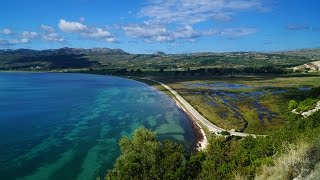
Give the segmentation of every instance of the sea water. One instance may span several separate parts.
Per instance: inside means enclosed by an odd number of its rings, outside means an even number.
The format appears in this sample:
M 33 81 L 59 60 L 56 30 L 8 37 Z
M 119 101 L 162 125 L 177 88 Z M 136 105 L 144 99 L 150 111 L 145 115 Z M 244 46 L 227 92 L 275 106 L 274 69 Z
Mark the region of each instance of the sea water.
M 195 134 L 187 117 L 174 103 L 169 97 L 153 88 L 140 82 L 118 77 L 83 74 L 49 73 L 35 73 L 1 72 L 0 77 L 0 180 L 19 179 L 34 180 L 57 179 L 77 179 L 81 180 L 94 179 L 98 176 L 102 177 L 113 165 L 120 153 L 118 143 L 119 139 L 124 136 L 130 136 L 138 127 L 143 126 L 156 132 L 160 140 L 169 139 L 182 144 L 188 148 L 192 148 L 196 142 Z

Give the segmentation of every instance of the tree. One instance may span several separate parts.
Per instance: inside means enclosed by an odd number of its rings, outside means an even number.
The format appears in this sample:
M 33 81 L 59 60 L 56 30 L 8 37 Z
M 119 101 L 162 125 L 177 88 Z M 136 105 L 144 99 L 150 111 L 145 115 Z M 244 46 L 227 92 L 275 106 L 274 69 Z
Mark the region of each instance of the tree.
M 186 163 L 186 159 L 183 147 L 182 146 L 169 141 L 162 143 L 156 140 L 156 134 L 142 127 L 136 130 L 132 138 L 125 137 L 121 139 L 119 145 L 120 145 L 121 155 L 117 160 L 115 164 L 114 169 L 108 172 L 106 179 L 184 179 Z
M 137 69 L 136 72 L 137 75 L 143 74 L 142 73 L 141 69 Z

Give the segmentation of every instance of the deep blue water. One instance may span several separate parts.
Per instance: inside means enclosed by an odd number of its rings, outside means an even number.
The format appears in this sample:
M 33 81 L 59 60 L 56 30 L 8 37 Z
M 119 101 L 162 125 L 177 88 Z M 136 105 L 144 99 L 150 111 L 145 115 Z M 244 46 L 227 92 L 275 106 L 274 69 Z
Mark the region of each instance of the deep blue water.
M 157 132 L 159 139 L 170 139 L 183 144 L 187 147 L 193 147 L 196 141 L 192 127 L 185 114 L 176 106 L 172 100 L 163 93 L 142 83 L 131 80 L 116 77 L 81 74 L 39 73 L 0 73 L 0 176 L 0 180 L 21 179 L 43 180 L 48 179 L 94 179 L 98 176 L 102 176 L 108 169 L 112 168 L 113 164 L 119 153 L 118 140 L 125 135 L 131 135 L 135 129 L 142 125 Z

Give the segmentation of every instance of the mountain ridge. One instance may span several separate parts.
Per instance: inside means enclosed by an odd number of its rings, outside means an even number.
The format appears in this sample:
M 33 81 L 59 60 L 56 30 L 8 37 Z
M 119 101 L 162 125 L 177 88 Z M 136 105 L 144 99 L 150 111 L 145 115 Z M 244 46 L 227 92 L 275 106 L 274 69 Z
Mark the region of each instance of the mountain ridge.
M 64 47 L 59 49 L 36 50 L 30 49 L 12 49 L 0 50 L 0 69 L 5 70 L 21 70 L 32 69 L 32 67 L 38 67 L 42 69 L 95 68 L 116 69 L 155 69 L 153 70 L 165 69 L 178 70 L 190 68 L 218 68 L 222 67 L 227 68 L 240 68 L 249 67 L 253 68 L 260 67 L 276 67 L 280 68 L 287 67 L 293 67 L 308 63 L 313 61 L 320 60 L 320 49 L 312 49 L 313 54 L 309 54 L 307 50 L 284 53 L 249 52 L 227 52 L 223 53 L 211 52 L 201 52 L 189 54 L 166 54 L 160 51 L 153 54 L 131 54 L 121 49 L 99 48 L 95 48 L 89 49 Z
M 121 49 L 101 48 L 92 48 L 88 49 L 80 48 L 76 48 L 62 47 L 64 48 L 54 49 L 37 50 L 29 49 L 4 49 L 0 50 L 0 52 L 1 54 L 12 53 L 31 54 L 32 53 L 40 55 L 59 55 L 57 54 L 63 55 L 67 54 L 68 55 L 83 55 L 95 53 L 112 54 L 130 54 Z
M 134 54 L 139 55 L 137 54 L 144 55 L 197 55 L 212 55 L 221 54 L 248 53 L 252 53 L 279 54 L 291 54 L 298 55 L 302 56 L 308 53 L 315 53 L 320 54 L 320 47 L 314 48 L 306 48 L 289 50 L 271 51 L 267 52 L 251 51 L 234 51 L 218 52 L 210 51 L 204 52 L 198 51 L 200 52 L 184 53 L 166 53 L 162 51 L 156 51 L 152 54 L 144 53 L 129 53 L 122 49 L 118 48 L 113 48 L 115 49 L 103 47 L 85 48 L 80 48 L 62 47 L 64 48 L 38 50 L 25 48 L 13 49 L 0 49 L 0 53 L 23 53 L 27 52 L 32 53 L 37 53 L 46 52 L 50 53 L 59 52 L 63 52 L 67 54 L 73 54 L 71 53 L 78 54 L 82 53 L 84 54 L 95 53 L 116 54 Z

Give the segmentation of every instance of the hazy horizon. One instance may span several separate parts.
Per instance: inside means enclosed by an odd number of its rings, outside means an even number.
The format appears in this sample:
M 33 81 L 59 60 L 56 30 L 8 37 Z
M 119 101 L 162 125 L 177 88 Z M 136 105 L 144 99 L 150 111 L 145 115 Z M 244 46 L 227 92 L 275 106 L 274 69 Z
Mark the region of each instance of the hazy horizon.
M 154 52 L 138 53 L 134 53 L 136 52 L 131 53 L 120 48 L 114 47 L 116 48 L 102 47 L 93 47 L 89 48 L 73 47 L 60 47 L 60 48 L 42 49 L 38 49 L 20 48 L 13 48 L 1 49 L 0 47 L 0 50 L 24 50 L 22 49 L 29 50 L 43 51 L 46 50 L 56 50 L 65 48 L 76 49 L 110 49 L 114 50 L 119 49 L 131 54 L 153 54 L 157 53 L 162 52 L 169 55 L 172 54 L 188 54 L 207 53 L 234 53 L 241 52 L 246 53 L 244 52 L 262 53 L 275 53 L 291 51 L 308 50 L 316 49 L 320 49 L 320 47 L 305 48 L 293 49 L 282 49 L 278 50 L 262 51 L 249 51 L 251 50 L 243 51 L 202 51 L 186 52 L 168 53 L 164 51 L 155 50 Z

